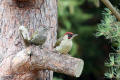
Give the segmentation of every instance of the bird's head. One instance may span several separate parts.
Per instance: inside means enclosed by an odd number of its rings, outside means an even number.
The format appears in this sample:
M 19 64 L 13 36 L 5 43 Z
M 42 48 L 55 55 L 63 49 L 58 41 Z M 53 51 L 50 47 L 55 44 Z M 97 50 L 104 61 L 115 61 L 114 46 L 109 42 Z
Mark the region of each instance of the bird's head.
M 75 34 L 71 32 L 66 32 L 64 35 L 64 39 L 72 39 L 78 35 L 79 34 Z
M 26 30 L 25 26 L 20 26 L 19 29 L 20 32 L 26 31 Z

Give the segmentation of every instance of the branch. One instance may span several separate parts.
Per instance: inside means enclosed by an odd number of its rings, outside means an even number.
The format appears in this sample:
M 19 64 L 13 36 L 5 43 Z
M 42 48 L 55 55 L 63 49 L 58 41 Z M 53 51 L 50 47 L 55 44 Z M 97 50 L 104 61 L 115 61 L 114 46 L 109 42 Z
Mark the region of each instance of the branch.
M 55 72 L 62 73 L 72 76 L 78 77 L 80 76 L 83 69 L 84 62 L 83 61 L 83 60 L 71 57 L 71 56 L 55 53 L 56 52 L 46 50 L 42 50 L 38 47 L 33 46 L 29 47 L 28 48 L 23 50 L 19 52 L 15 55 L 10 56 L 3 61 L 2 64 L 3 66 L 0 67 L 0 72 L 1 70 L 0 76 L 3 77 L 3 75 L 8 74 L 6 75 L 10 74 L 8 75 L 15 74 L 11 76 L 13 76 L 19 73 L 23 73 L 24 71 L 24 73 L 33 72 L 37 72 L 41 70 L 51 70 Z M 29 54 L 32 54 L 30 58 Z M 5 67 L 7 68 L 4 68 Z
M 101 0 L 111 11 L 116 17 L 120 22 L 120 16 L 119 12 L 115 9 L 109 0 Z

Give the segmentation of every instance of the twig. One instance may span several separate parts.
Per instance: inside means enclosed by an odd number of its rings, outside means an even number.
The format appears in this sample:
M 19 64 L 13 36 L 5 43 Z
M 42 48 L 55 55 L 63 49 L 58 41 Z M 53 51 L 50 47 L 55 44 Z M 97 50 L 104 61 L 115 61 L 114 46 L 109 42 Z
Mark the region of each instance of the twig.
M 111 10 L 111 11 L 116 17 L 120 22 L 120 14 L 113 6 L 109 0 L 101 0 L 106 6 L 107 7 Z

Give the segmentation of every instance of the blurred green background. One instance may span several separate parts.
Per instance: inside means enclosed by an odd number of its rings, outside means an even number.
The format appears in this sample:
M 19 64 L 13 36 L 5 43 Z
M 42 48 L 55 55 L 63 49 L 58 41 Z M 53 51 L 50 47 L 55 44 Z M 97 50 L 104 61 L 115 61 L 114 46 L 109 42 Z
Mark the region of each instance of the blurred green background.
M 114 48 L 111 47 L 111 43 L 110 40 L 107 40 L 103 37 L 98 37 L 100 38 L 95 37 L 97 26 L 98 23 L 99 25 L 101 18 L 102 20 L 102 13 L 105 7 L 99 0 L 58 0 L 58 27 L 59 25 L 58 32 L 58 38 L 66 32 L 70 32 L 68 31 L 79 34 L 79 36 L 74 39 L 73 42 L 74 42 L 73 47 L 70 53 L 70 55 L 74 56 L 75 57 L 83 59 L 85 64 L 84 67 L 84 69 L 81 76 L 78 78 L 72 77 L 65 75 L 57 73 L 54 73 L 54 79 L 52 80 L 108 80 L 104 78 L 104 73 L 106 69 L 104 66 L 104 61 L 108 58 L 109 52 L 114 52 Z M 117 3 L 120 3 L 120 0 L 110 0 L 114 6 L 118 7 L 119 10 L 120 5 Z M 100 6 L 99 4 L 100 2 Z

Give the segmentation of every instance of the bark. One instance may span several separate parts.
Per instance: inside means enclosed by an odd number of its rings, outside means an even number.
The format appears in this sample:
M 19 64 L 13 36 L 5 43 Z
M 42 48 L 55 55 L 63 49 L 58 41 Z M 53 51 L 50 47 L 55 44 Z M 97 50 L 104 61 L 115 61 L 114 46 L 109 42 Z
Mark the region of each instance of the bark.
M 67 55 L 55 53 L 54 51 L 50 51 L 45 49 L 42 50 L 38 47 L 33 46 L 29 47 L 27 49 L 23 49 L 23 50 L 19 52 L 15 55 L 10 56 L 3 61 L 3 65 L 1 69 L 0 70 L 1 71 L 3 71 L 0 75 L 2 78 L 6 78 L 7 77 L 3 75 L 6 75 L 13 76 L 12 78 L 13 80 L 17 80 L 20 78 L 18 77 L 21 73 L 21 75 L 25 73 L 29 73 L 30 72 L 34 74 L 38 72 L 40 70 L 51 70 L 55 72 L 63 73 L 71 76 L 79 77 L 82 71 L 83 67 L 84 64 L 82 60 L 75 58 L 72 57 Z M 32 56 L 30 57 L 28 52 L 32 53 Z M 37 74 L 36 76 L 31 79 L 33 79 L 37 78 Z M 9 66 L 6 67 L 5 63 L 6 64 Z M 7 61 L 11 61 L 12 62 L 7 62 Z M 9 63 L 10 65 L 8 65 Z M 6 68 L 4 68 L 5 66 Z
M 49 49 L 52 49 L 52 47 L 54 44 L 56 40 L 56 36 L 57 20 L 57 4 L 56 0 L 27 0 L 24 2 L 25 1 L 15 0 L 0 0 L 0 31 L 1 29 L 0 38 L 0 59 L 1 63 L 7 56 L 13 55 L 25 48 L 23 41 L 19 34 L 19 30 L 18 29 L 20 25 L 28 26 L 26 27 L 28 28 L 30 33 L 32 34 L 35 30 L 40 29 L 40 27 L 47 27 L 51 29 L 49 29 L 48 33 L 49 33 L 47 36 L 47 40 L 45 44 L 45 47 Z M 40 71 L 40 76 L 41 80 L 48 80 L 52 79 L 52 76 L 50 76 L 52 72 L 46 70 L 44 71 Z M 34 79 L 30 79 L 38 73 L 33 74 L 30 72 L 26 73 L 24 74 L 26 75 L 22 75 L 21 78 L 22 80 L 32 80 Z M 25 76 L 29 76 L 28 79 L 25 78 Z M 8 63 L 5 68 L 9 65 Z M 49 27 L 53 27 L 51 28 Z

